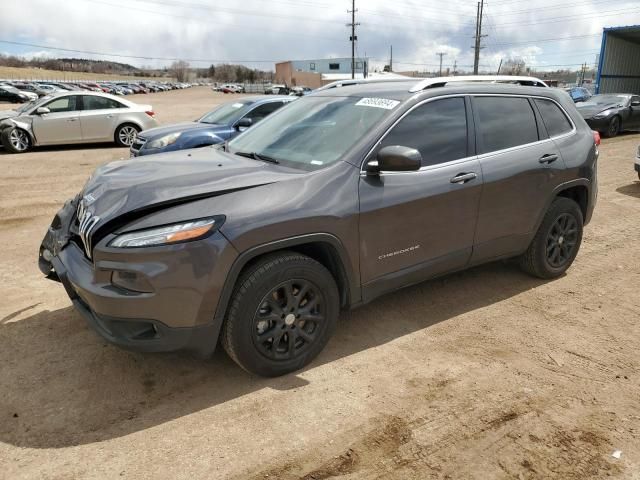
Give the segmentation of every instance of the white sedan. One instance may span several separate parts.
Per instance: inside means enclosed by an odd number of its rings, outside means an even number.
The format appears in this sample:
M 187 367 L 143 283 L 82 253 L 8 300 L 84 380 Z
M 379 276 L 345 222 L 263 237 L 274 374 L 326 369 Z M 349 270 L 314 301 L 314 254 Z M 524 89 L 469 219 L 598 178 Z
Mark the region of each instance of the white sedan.
M 0 139 L 5 149 L 14 153 L 23 153 L 35 146 L 85 143 L 114 142 L 119 146 L 128 147 L 132 144 L 138 132 L 158 126 L 151 105 L 140 105 L 108 94 L 92 92 L 68 91 L 55 93 L 23 105 L 15 110 L 0 112 Z

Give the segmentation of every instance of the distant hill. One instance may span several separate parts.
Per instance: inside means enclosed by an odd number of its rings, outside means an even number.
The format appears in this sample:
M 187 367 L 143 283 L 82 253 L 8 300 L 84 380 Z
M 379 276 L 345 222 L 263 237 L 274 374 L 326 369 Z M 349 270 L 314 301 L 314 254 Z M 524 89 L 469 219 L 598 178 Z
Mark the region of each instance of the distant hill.
M 168 75 L 166 70 L 161 70 L 141 69 L 128 64 L 110 61 L 75 58 L 39 58 L 27 59 L 14 56 L 0 55 L 0 66 L 22 68 L 33 68 L 67 72 L 75 72 L 145 77 L 160 77 Z

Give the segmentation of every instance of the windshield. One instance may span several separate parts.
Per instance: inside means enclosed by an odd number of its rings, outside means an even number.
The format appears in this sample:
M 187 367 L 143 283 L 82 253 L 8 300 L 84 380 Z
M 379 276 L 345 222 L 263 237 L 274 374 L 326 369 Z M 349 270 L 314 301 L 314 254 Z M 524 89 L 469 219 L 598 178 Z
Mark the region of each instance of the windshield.
M 252 104 L 253 101 L 237 102 L 224 104 L 206 114 L 201 118 L 198 121 L 202 123 L 215 124 L 232 124 L 240 118 L 244 112 L 246 107 Z
M 297 164 L 306 168 L 321 168 L 338 160 L 400 102 L 393 100 L 346 97 L 310 97 L 303 98 L 289 105 L 228 143 L 230 153 L 239 152 L 252 153 L 273 158 L 280 162 Z
M 597 106 L 616 105 L 620 105 L 622 106 L 626 104 L 630 96 L 624 95 L 595 95 L 588 100 L 580 105 L 582 107 Z

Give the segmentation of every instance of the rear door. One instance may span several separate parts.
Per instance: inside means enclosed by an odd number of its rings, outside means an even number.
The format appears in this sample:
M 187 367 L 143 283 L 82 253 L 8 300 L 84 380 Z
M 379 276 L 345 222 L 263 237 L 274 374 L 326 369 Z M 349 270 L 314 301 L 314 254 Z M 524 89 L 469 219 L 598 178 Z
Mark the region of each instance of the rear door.
M 463 95 L 428 101 L 413 108 L 384 136 L 367 160 L 374 157 L 379 150 L 385 146 L 398 145 L 419 149 L 423 158 L 423 165 L 419 171 L 407 172 L 383 172 L 378 176 L 361 175 L 359 189 L 360 205 L 361 277 L 364 284 L 370 287 L 371 296 L 447 271 L 465 267 L 471 255 L 482 183 L 481 168 L 473 152 L 473 145 L 469 133 L 472 117 L 468 112 L 469 102 Z
M 555 142 L 547 135 L 546 130 L 530 99 L 526 97 L 507 95 L 502 96 L 478 95 L 473 97 L 474 116 L 477 127 L 478 156 L 482 170 L 484 183 L 480 205 L 475 247 L 472 262 L 476 263 L 496 257 L 519 253 L 525 249 L 530 241 L 541 213 L 558 183 L 564 163 Z
M 118 115 L 127 109 L 123 104 L 113 99 L 96 95 L 82 95 L 83 104 L 80 119 L 82 127 L 83 140 L 88 142 L 93 141 L 113 141 L 115 129 L 117 127 Z
M 82 134 L 81 125 L 79 119 L 79 95 L 66 95 L 52 100 L 46 104 L 41 106 L 50 109 L 50 113 L 39 115 L 34 112 L 33 127 L 33 131 L 38 145 L 76 143 L 82 141 Z

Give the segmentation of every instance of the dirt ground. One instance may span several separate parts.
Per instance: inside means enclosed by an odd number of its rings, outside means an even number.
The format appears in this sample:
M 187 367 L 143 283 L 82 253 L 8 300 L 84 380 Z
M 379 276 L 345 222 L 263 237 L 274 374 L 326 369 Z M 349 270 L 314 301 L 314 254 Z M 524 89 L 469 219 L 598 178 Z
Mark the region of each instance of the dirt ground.
M 181 354 L 149 355 L 125 352 L 100 340 L 71 307 L 63 287 L 42 277 L 36 264 L 39 243 L 55 211 L 80 189 L 89 173 L 99 164 L 128 155 L 126 150 L 104 145 L 45 149 L 22 155 L 0 154 L 0 243 L 3 248 L 0 277 L 0 478 L 86 479 L 105 478 L 202 479 L 386 478 L 399 479 L 561 479 L 640 478 L 640 185 L 632 164 L 640 135 L 628 134 L 603 142 L 599 167 L 599 200 L 592 223 L 587 227 L 581 252 L 566 276 L 550 283 L 530 278 L 508 263 L 492 264 L 409 288 L 342 315 L 339 329 L 324 352 L 304 371 L 278 379 L 253 378 L 237 367 L 219 350 L 210 361 L 200 361 Z M 216 103 L 231 98 L 201 88 L 135 97 L 134 101 L 152 103 L 162 123 L 194 119 Z

